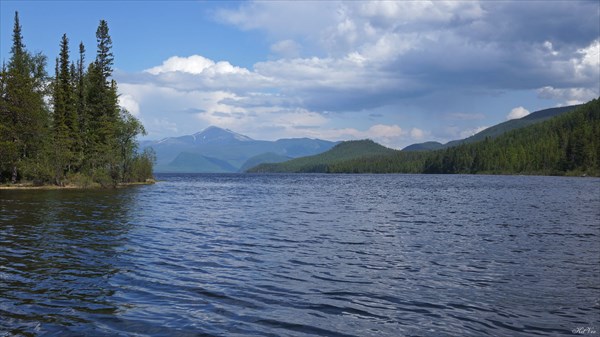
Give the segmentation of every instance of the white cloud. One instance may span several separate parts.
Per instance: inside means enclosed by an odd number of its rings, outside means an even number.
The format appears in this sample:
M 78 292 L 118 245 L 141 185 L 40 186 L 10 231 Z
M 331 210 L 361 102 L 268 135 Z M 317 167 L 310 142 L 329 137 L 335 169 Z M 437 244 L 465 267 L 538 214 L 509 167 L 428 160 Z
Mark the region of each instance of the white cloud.
M 581 104 L 589 101 L 596 98 L 600 95 L 600 86 L 596 89 L 590 88 L 556 88 L 549 86 L 545 86 L 547 87 L 539 88 L 537 91 L 539 97 L 545 99 L 551 99 L 556 100 L 561 102 L 560 106 L 561 105 L 570 105 Z
M 237 9 L 221 9 L 216 12 L 216 18 L 221 21 L 238 27 L 244 30 L 258 29 L 266 31 L 271 36 L 281 39 L 281 38 L 315 36 L 325 27 L 331 22 L 340 3 L 336 1 L 254 1 L 244 3 Z
M 508 113 L 508 114 L 506 118 L 508 120 L 514 119 L 518 119 L 526 116 L 531 112 L 521 106 L 518 107 L 514 108 Z
M 217 62 L 200 55 L 174 56 L 140 74 L 134 74 L 129 81 L 119 81 L 124 100 L 130 99 L 138 103 L 138 111 L 164 114 L 184 133 L 193 128 L 194 132 L 208 124 L 223 126 L 259 139 L 266 138 L 255 130 L 267 130 L 267 138 L 291 136 L 308 136 L 333 139 L 354 138 L 371 138 L 391 146 L 411 139 L 418 140 L 430 136 L 429 132 L 405 124 L 405 130 L 394 124 L 397 118 L 380 118 L 378 126 L 366 124 L 363 129 L 342 128 L 345 113 L 368 116 L 375 108 L 401 114 L 398 102 L 423 100 L 437 94 L 454 90 L 462 92 L 473 90 L 508 92 L 515 90 L 538 90 L 538 96 L 569 102 L 582 102 L 598 96 L 600 88 L 598 56 L 600 40 L 587 34 L 565 34 L 571 29 L 582 32 L 590 31 L 588 22 L 599 16 L 590 13 L 587 3 L 544 7 L 544 16 L 538 14 L 539 8 L 527 4 L 469 1 L 429 1 L 309 2 L 253 1 L 242 3 L 237 9 L 217 10 L 217 19 L 245 30 L 259 30 L 265 33 L 272 58 L 247 68 L 236 66 L 225 60 Z M 438 104 L 434 119 L 452 120 L 459 124 L 445 131 L 444 137 L 463 138 L 483 129 L 474 127 L 489 122 L 487 115 L 472 113 L 450 113 Z M 564 18 L 563 6 L 587 20 Z M 513 118 L 523 115 L 527 110 L 519 106 L 508 114 Z M 463 111 L 482 107 L 463 106 L 451 111 Z
M 145 72 L 155 75 L 173 72 L 181 72 L 198 75 L 203 74 L 209 76 L 213 76 L 221 74 L 249 74 L 248 70 L 244 68 L 234 66 L 225 61 L 215 62 L 209 59 L 199 55 L 193 55 L 188 57 L 182 57 L 174 56 L 164 61 L 162 65 L 145 70 Z
M 126 94 L 124 95 L 120 95 L 119 98 L 119 105 L 123 108 L 130 112 L 131 114 L 135 116 L 139 116 L 140 112 L 140 108 L 138 103 L 134 98 L 133 96 Z
M 349 140 L 370 139 L 385 146 L 393 148 L 402 148 L 408 141 L 407 137 L 409 134 L 397 125 L 376 124 L 365 130 L 361 130 L 354 128 L 327 128 L 312 130 L 310 130 L 311 137 L 335 140 Z
M 576 76 L 581 81 L 590 80 L 597 84 L 600 82 L 600 39 L 597 39 L 588 46 L 577 50 L 577 57 L 573 58 L 572 61 Z
M 411 137 L 416 140 L 420 140 L 424 139 L 425 136 L 428 135 L 426 132 L 418 128 L 412 128 L 410 132 Z

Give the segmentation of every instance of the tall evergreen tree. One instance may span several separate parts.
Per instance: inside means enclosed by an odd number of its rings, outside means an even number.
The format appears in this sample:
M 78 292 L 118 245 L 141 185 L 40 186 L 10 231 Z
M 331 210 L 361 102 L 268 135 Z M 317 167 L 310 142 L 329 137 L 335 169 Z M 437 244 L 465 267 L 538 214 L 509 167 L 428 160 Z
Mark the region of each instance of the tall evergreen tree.
M 109 30 L 107 22 L 105 20 L 101 20 L 97 29 L 96 34 L 97 41 L 98 45 L 96 60 L 97 65 L 100 69 L 103 78 L 107 81 L 111 77 L 112 73 L 112 69 L 114 58 L 111 50 L 112 48 L 112 40 L 109 34 Z
M 88 143 L 88 136 L 89 122 L 87 116 L 85 97 L 85 69 L 84 71 L 85 63 L 85 48 L 82 42 L 79 43 L 79 58 L 77 62 L 76 71 L 75 82 L 74 86 L 75 90 L 76 112 L 78 117 L 79 131 L 79 136 L 81 143 L 81 152 L 83 156 L 86 152 L 86 148 Z
M 54 100 L 53 121 L 54 152 L 53 150 L 55 169 L 55 180 L 57 184 L 61 184 L 64 177 L 65 173 L 74 171 L 79 165 L 81 159 L 80 150 L 80 139 L 78 118 L 76 108 L 74 84 L 73 76 L 74 70 L 74 66 L 69 60 L 69 41 L 65 33 L 61 39 L 60 48 L 60 53 L 57 65 L 53 96 Z
M 87 76 L 86 98 L 87 114 L 89 118 L 88 149 L 88 163 L 93 175 L 109 176 L 113 182 L 120 180 L 118 143 L 117 143 L 119 124 L 120 120 L 116 82 L 110 78 L 112 74 L 113 57 L 111 49 L 112 43 L 107 24 L 105 20 L 101 20 L 96 32 L 97 42 L 97 52 L 95 61 L 89 65 Z
M 16 11 L 13 32 L 13 44 L 11 50 L 11 56 L 5 72 L 2 115 L 0 116 L 1 124 L 7 129 L 2 134 L 2 141 L 8 146 L 3 150 L 6 160 L 3 164 L 2 170 L 10 170 L 10 179 L 14 184 L 22 173 L 35 175 L 39 168 L 34 165 L 28 166 L 26 163 L 40 159 L 45 139 L 48 116 L 44 100 L 46 75 L 44 70 L 45 66 L 45 57 L 40 54 L 32 56 L 25 50 L 18 13 Z M 28 173 L 27 168 L 32 169 Z
M 70 181 L 85 187 L 94 182 L 104 186 L 114 186 L 121 182 L 142 181 L 151 177 L 152 165 L 155 157 L 151 152 L 137 153 L 137 135 L 145 131 L 139 120 L 118 106 L 117 83 L 111 78 L 113 65 L 112 44 L 106 21 L 102 20 L 97 30 L 98 52 L 95 59 L 85 72 L 85 47 L 80 43 L 77 64 L 70 62 L 68 40 L 66 34 L 62 36 L 59 56 L 56 60 L 55 76 L 48 89 L 48 78 L 45 72 L 46 57 L 41 54 L 32 55 L 25 51 L 18 14 L 16 12 L 10 61 L 0 69 L 0 180 L 15 183 L 21 179 L 46 183 L 51 181 L 60 185 Z M 43 99 L 51 93 L 52 107 L 51 112 Z

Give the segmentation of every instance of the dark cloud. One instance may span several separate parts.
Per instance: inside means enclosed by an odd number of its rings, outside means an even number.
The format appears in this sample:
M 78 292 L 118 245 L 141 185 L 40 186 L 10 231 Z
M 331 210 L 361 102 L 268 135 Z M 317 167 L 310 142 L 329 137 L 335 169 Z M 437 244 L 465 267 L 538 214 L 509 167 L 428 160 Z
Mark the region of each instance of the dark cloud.
M 494 41 L 506 46 L 524 43 L 534 44 L 549 41 L 553 43 L 555 47 L 560 49 L 564 47 L 569 49 L 586 46 L 599 37 L 600 33 L 599 15 L 600 11 L 600 2 L 596 1 L 481 1 L 481 7 L 486 13 L 485 17 L 473 27 L 461 27 L 458 31 L 476 41 Z

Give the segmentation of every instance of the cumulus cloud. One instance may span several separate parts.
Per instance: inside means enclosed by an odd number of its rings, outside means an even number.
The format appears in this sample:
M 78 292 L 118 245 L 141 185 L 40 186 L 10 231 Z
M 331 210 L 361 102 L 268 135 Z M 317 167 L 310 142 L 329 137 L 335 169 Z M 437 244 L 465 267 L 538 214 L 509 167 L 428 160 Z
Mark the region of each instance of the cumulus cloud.
M 255 2 L 245 3 L 237 9 L 220 11 L 222 21 L 247 29 L 263 30 L 272 35 L 283 37 L 282 41 L 299 36 L 311 36 L 314 44 L 321 47 L 327 56 L 318 58 L 325 64 L 336 65 L 336 61 L 352 55 L 361 57 L 361 65 L 375 71 L 384 68 L 387 78 L 397 80 L 411 78 L 429 91 L 457 85 L 495 89 L 535 89 L 546 85 L 563 86 L 569 81 L 571 87 L 589 87 L 598 83 L 598 6 L 592 2 L 556 2 L 542 8 L 526 2 L 491 2 L 401 1 L 341 2 L 332 1 L 325 4 L 314 2 L 303 9 L 295 2 Z M 297 23 L 307 19 L 297 13 L 309 14 L 309 22 Z M 396 86 L 400 92 L 407 90 L 405 86 Z M 575 39 L 570 31 L 577 31 Z M 565 17 L 565 11 L 573 14 Z M 290 68 L 298 65 L 290 62 Z M 327 62 L 332 57 L 336 60 Z
M 145 70 L 145 72 L 155 75 L 172 72 L 180 72 L 198 75 L 199 74 L 204 74 L 208 76 L 213 76 L 223 74 L 249 74 L 248 70 L 244 68 L 234 66 L 225 61 L 215 62 L 214 61 L 199 55 L 194 55 L 187 57 L 182 57 L 174 56 L 164 61 L 162 65 Z
M 129 95 L 125 94 L 127 95 L 120 95 L 119 98 L 119 105 L 123 108 L 130 112 L 131 114 L 135 116 L 139 116 L 140 112 L 140 108 L 138 102 L 132 97 L 134 96 Z
M 266 33 L 271 55 L 265 60 L 247 68 L 237 66 L 225 60 L 215 61 L 200 55 L 174 56 L 140 74 L 131 74 L 119 81 L 124 105 L 138 103 L 137 111 L 144 117 L 147 111 L 163 111 L 182 133 L 187 127 L 199 129 L 210 124 L 217 124 L 257 138 L 284 136 L 310 136 L 333 139 L 345 137 L 376 139 L 389 145 L 428 138 L 431 133 L 411 124 L 397 125 L 399 119 L 389 119 L 389 112 L 376 119 L 379 124 L 361 129 L 336 127 L 346 113 L 364 114 L 365 118 L 382 109 L 410 106 L 410 102 L 421 102 L 441 93 L 478 91 L 476 95 L 532 90 L 538 92 L 538 97 L 569 103 L 586 101 L 599 95 L 600 85 L 598 6 L 596 2 L 553 2 L 543 6 L 529 2 L 441 1 L 300 2 L 250 1 L 233 8 L 218 10 L 214 13 L 219 21 L 246 30 L 256 30 Z M 452 139 L 472 134 L 481 129 L 478 125 L 489 123 L 490 114 L 437 111 L 430 113 L 439 120 L 450 120 L 460 125 L 447 130 L 444 137 Z M 509 118 L 517 118 L 529 111 L 519 106 L 509 113 Z M 502 118 L 512 104 L 497 113 L 497 120 Z M 181 111 L 195 118 L 185 123 Z
M 551 86 L 546 86 L 537 90 L 538 96 L 545 99 L 553 99 L 563 103 L 560 105 L 570 105 L 581 104 L 596 98 L 600 95 L 600 86 L 598 89 L 590 88 L 555 88 Z
M 514 119 L 518 119 L 526 116 L 529 115 L 530 111 L 521 106 L 518 107 L 514 108 L 508 113 L 508 114 L 506 118 L 508 120 Z

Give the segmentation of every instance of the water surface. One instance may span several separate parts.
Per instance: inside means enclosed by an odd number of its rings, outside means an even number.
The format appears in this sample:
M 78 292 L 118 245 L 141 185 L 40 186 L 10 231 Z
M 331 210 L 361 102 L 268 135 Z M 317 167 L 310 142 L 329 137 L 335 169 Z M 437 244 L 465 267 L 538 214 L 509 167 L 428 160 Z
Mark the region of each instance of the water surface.
M 579 328 L 590 328 L 600 334 L 600 179 L 585 178 L 476 176 L 384 175 L 162 175 L 160 184 L 109 191 L 0 191 L 0 336 L 74 335 L 97 336 L 248 336 L 443 336 L 572 335 Z

